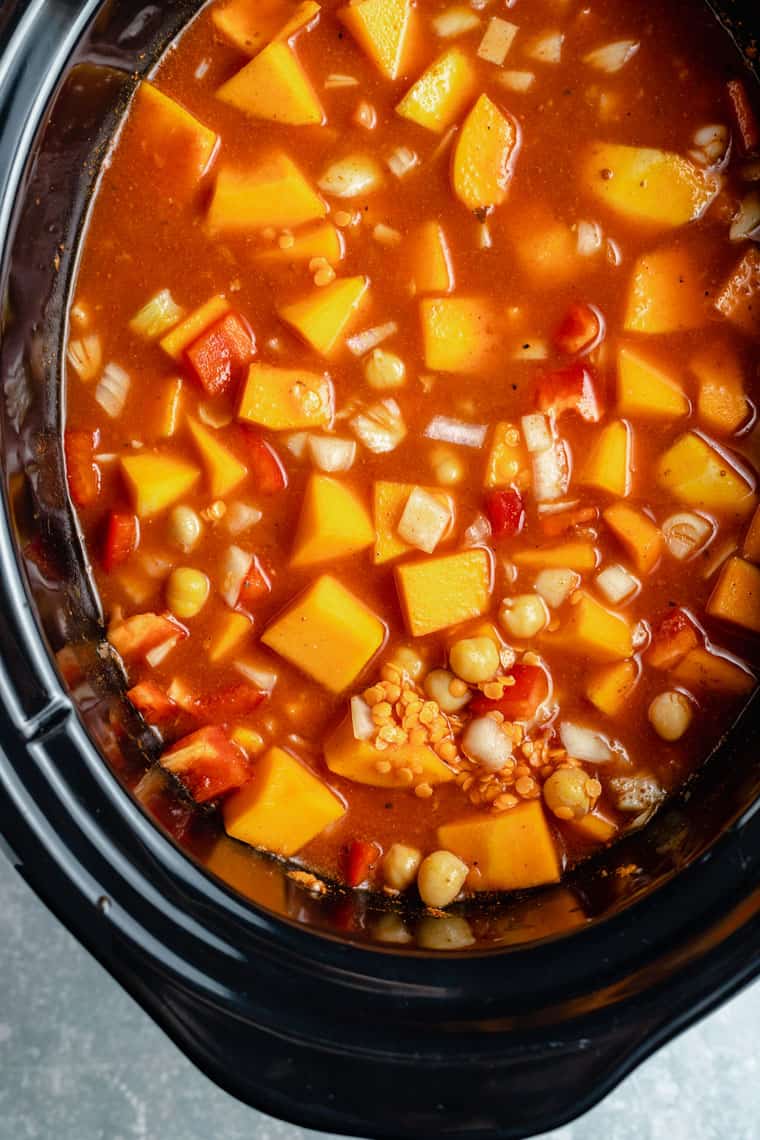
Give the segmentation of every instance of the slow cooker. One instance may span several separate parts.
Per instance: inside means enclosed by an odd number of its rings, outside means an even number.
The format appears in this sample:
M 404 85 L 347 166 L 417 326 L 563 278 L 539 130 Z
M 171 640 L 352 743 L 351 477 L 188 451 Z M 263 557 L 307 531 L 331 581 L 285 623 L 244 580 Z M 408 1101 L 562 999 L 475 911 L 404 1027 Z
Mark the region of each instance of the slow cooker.
M 113 710 L 122 700 L 119 675 L 102 653 L 102 620 L 64 480 L 61 442 L 62 358 L 67 301 L 89 199 L 130 94 L 197 8 L 190 0 L 160 5 L 131 0 L 7 0 L 0 11 L 0 217 L 2 501 L 0 532 L 0 824 L 8 856 L 43 901 L 204 1072 L 230 1093 L 267 1112 L 312 1128 L 371 1137 L 523 1137 L 558 1126 L 591 1106 L 655 1048 L 746 984 L 760 968 L 760 705 L 753 699 L 699 774 L 646 828 L 578 869 L 562 887 L 464 909 L 481 935 L 472 947 L 443 953 L 422 933 L 404 945 L 379 941 L 375 900 L 335 894 L 317 898 L 292 883 L 279 863 L 252 857 L 216 876 L 193 861 L 141 807 L 125 785 L 142 756 L 139 732 L 116 732 Z M 757 7 L 746 0 L 714 15 L 757 69 Z M 86 680 L 68 692 L 52 654 L 71 641 L 90 654 Z

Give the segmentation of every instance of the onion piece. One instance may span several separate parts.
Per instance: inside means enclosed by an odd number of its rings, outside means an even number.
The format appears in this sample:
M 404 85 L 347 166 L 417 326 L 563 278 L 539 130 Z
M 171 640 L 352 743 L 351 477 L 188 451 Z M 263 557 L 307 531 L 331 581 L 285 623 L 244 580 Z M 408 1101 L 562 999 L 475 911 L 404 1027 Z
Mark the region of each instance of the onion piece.
M 106 365 L 95 391 L 95 399 L 110 418 L 118 418 L 124 409 L 131 382 L 129 374 L 117 364 L 111 362 Z
M 559 608 L 579 586 L 581 582 L 581 577 L 577 572 L 567 568 L 545 568 L 539 572 L 535 580 L 534 589 L 552 609 Z
M 419 487 L 414 487 L 409 495 L 396 528 L 397 535 L 406 543 L 429 554 L 433 552 L 452 524 L 452 511 L 449 499 L 444 505 L 440 498 Z
M 86 383 L 95 379 L 101 369 L 102 361 L 102 348 L 100 338 L 97 334 L 88 334 L 76 340 L 70 340 L 67 349 L 67 361 L 77 374 L 80 380 Z
M 554 441 L 552 429 L 547 416 L 541 413 L 524 415 L 521 419 L 521 426 L 527 450 L 531 454 L 545 451 L 551 447 Z
M 601 250 L 603 243 L 603 232 L 600 225 L 596 222 L 580 221 L 577 225 L 577 251 L 580 256 L 589 257 L 594 255 Z
M 388 398 L 355 415 L 348 423 L 359 440 L 367 449 L 376 454 L 386 453 L 395 449 L 406 436 L 406 427 L 398 404 L 394 399 Z
M 262 692 L 271 693 L 277 684 L 278 675 L 275 670 L 249 662 L 243 660 L 234 662 L 235 669 L 246 679 Z
M 229 531 L 234 535 L 239 534 L 260 522 L 263 516 L 261 510 L 243 502 L 235 501 L 229 505 L 225 517 L 225 523 Z
M 582 62 L 596 69 L 609 74 L 617 73 L 635 56 L 639 49 L 640 45 L 639 41 L 633 40 L 617 40 L 604 45 L 592 51 L 583 57 Z
M 721 169 L 725 166 L 730 156 L 731 142 L 730 134 L 727 127 L 722 124 L 708 124 L 698 129 L 693 136 L 694 149 L 689 152 L 692 159 L 705 166 L 715 167 Z
M 543 503 L 539 504 L 537 508 L 539 515 L 551 515 L 561 513 L 572 509 L 578 506 L 580 500 L 576 499 L 574 500 L 567 500 Z
M 359 85 L 359 80 L 352 75 L 336 73 L 331 73 L 326 78 L 324 84 L 325 89 L 351 88 Z
M 488 425 L 473 424 L 453 418 L 437 414 L 430 422 L 423 433 L 426 438 L 473 448 L 481 448 L 485 441 L 488 430 Z
M 652 809 L 659 805 L 665 797 L 665 791 L 656 779 L 651 775 L 616 777 L 609 781 L 608 789 L 611 794 L 615 807 L 622 812 L 638 812 L 648 809 Z
M 308 444 L 308 432 L 295 432 L 288 435 L 285 442 L 285 447 L 296 459 L 303 460 L 306 455 Z
M 524 93 L 531 89 L 535 81 L 535 73 L 525 70 L 505 70 L 497 74 L 497 78 L 502 85 L 511 91 L 519 93 Z
M 328 195 L 340 198 L 351 198 L 374 191 L 382 184 L 383 176 L 380 167 L 372 157 L 367 155 L 351 155 L 332 163 L 318 181 L 319 188 Z
M 599 733 L 586 727 L 564 720 L 559 727 L 559 734 L 564 747 L 571 758 L 596 764 L 608 762 L 613 759 L 614 753 L 608 741 Z
M 137 313 L 129 323 L 130 330 L 149 340 L 157 339 L 177 324 L 184 314 L 184 310 L 175 302 L 169 290 L 165 288 L 151 298 Z
M 463 5 L 457 5 L 447 9 L 433 17 L 431 24 L 436 35 L 441 38 L 452 38 L 464 34 L 480 25 L 480 18 L 469 8 Z
M 233 421 L 234 417 L 232 406 L 224 401 L 219 402 L 205 401 L 198 404 L 198 417 L 206 425 L 215 429 L 226 427 Z
M 470 525 L 465 529 L 463 536 L 463 544 L 467 547 L 472 547 L 482 545 L 492 535 L 492 530 L 490 522 L 485 515 L 479 513 Z
M 417 154 L 412 150 L 405 146 L 399 146 L 393 150 L 386 160 L 387 165 L 392 174 L 398 178 L 402 178 L 417 166 L 420 160 Z
M 518 26 L 499 17 L 492 17 L 478 47 L 477 52 L 478 57 L 495 65 L 502 66 L 518 31 Z
M 307 444 L 312 463 L 321 471 L 329 473 L 340 472 L 349 470 L 355 461 L 357 446 L 354 440 L 343 439 L 331 436 L 308 435 Z
M 760 192 L 754 191 L 745 197 L 741 203 L 737 212 L 732 221 L 729 232 L 729 237 L 732 242 L 737 242 L 749 239 L 756 241 L 760 240 Z
M 561 62 L 562 47 L 564 40 L 564 35 L 558 30 L 549 30 L 531 39 L 525 49 L 527 56 L 539 62 L 550 64 L 557 64 Z
M 570 466 L 567 451 L 563 443 L 557 442 L 548 450 L 532 455 L 533 485 L 534 497 L 538 503 L 550 502 L 562 498 L 567 492 L 570 476 Z
M 596 576 L 596 584 L 598 589 L 611 604 L 617 605 L 636 594 L 640 588 L 640 582 L 621 565 L 614 563 L 603 568 Z
M 351 353 L 356 356 L 362 356 L 369 352 L 398 331 L 398 324 L 393 320 L 358 333 L 347 339 L 346 345 Z
M 705 518 L 693 512 L 680 512 L 671 516 L 662 523 L 661 530 L 669 551 L 676 559 L 683 561 L 691 557 L 704 547 L 714 534 L 714 525 Z
M 350 699 L 350 709 L 353 735 L 356 740 L 370 740 L 376 731 L 370 707 L 362 697 L 357 695 Z
M 145 660 L 150 667 L 154 668 L 161 664 L 178 643 L 180 639 L 180 634 L 166 640 L 148 651 L 145 655 Z
M 242 587 L 253 562 L 253 555 L 243 550 L 239 546 L 232 545 L 227 550 L 222 558 L 220 584 L 220 594 L 228 606 L 233 609 L 237 605 Z
M 391 247 L 399 245 L 402 240 L 402 234 L 397 230 L 384 223 L 377 223 L 373 229 L 372 236 L 379 244 Z

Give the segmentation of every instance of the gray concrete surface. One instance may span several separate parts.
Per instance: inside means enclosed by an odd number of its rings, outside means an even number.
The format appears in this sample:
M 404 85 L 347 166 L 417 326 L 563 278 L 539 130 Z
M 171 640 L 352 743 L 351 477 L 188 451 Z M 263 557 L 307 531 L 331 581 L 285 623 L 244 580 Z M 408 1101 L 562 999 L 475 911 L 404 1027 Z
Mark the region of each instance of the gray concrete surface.
M 322 1135 L 282 1124 L 240 1105 L 203 1078 L 121 990 L 44 909 L 11 868 L 0 857 L 0 1140 L 318 1140 Z M 656 1055 L 586 1117 L 543 1138 L 547 1140 L 760 1140 L 760 987 L 758 983 Z

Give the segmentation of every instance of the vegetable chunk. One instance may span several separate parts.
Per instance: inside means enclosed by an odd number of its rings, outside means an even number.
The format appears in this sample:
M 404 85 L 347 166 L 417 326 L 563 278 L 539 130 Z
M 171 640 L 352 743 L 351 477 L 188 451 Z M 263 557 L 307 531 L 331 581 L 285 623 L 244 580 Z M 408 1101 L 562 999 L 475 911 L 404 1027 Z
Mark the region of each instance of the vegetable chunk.
M 286 42 L 275 41 L 269 44 L 240 71 L 218 89 L 217 94 L 219 99 L 237 108 L 252 117 L 292 125 L 321 124 L 325 118 L 323 109 L 307 75 L 294 52 Z
M 629 494 L 631 483 L 631 446 L 630 429 L 626 421 L 615 421 L 602 428 L 579 475 L 579 482 L 624 498 Z
M 642 574 L 650 573 L 660 559 L 663 546 L 662 534 L 654 522 L 642 511 L 621 502 L 612 505 L 604 510 L 602 517 L 631 559 L 637 571 Z
M 374 524 L 376 535 L 374 561 L 377 566 L 412 550 L 413 546 L 399 535 L 398 528 L 405 506 L 415 488 L 413 484 L 376 481 L 374 485 Z M 422 488 L 426 493 L 440 502 L 442 508 L 451 511 L 450 499 L 445 493 L 436 488 Z
M 692 431 L 681 436 L 661 457 L 656 467 L 656 477 L 659 485 L 670 491 L 679 500 L 692 506 L 721 511 L 731 511 L 741 516 L 751 511 L 756 502 L 752 488 L 744 476 L 737 469 L 703 438 Z
M 534 569 L 551 568 L 566 568 L 582 573 L 590 572 L 595 569 L 598 559 L 597 551 L 592 542 L 586 541 L 579 540 L 565 542 L 553 547 L 537 547 L 533 549 L 521 549 L 513 551 L 511 559 L 517 567 Z
M 298 430 L 327 425 L 331 422 L 333 413 L 333 394 L 331 381 L 326 375 L 295 369 L 287 369 L 256 362 L 250 366 L 237 413 L 238 418 L 274 430 Z
M 358 553 L 375 541 L 375 531 L 368 512 L 355 492 L 338 480 L 325 475 L 313 474 L 310 478 L 305 491 L 290 564 L 295 569 Z
M 505 201 L 519 147 L 520 137 L 518 125 L 512 117 L 505 114 L 483 93 L 468 115 L 461 129 L 454 149 L 451 174 L 454 193 L 471 212 L 489 210 Z
M 739 557 L 732 557 L 722 567 L 718 580 L 707 603 L 706 610 L 709 615 L 743 627 L 760 634 L 760 568 Z
M 180 740 L 161 756 L 160 762 L 162 767 L 177 777 L 185 786 L 197 803 L 205 803 L 241 786 L 247 780 L 249 773 L 246 757 L 229 739 L 223 729 L 217 726 L 211 726 L 202 729 Z
M 282 263 L 309 261 L 316 257 L 323 258 L 332 265 L 343 259 L 344 251 L 343 240 L 338 230 L 330 222 L 321 222 L 293 236 L 293 244 L 283 248 L 278 245 L 261 251 L 256 254 L 257 261 L 264 263 Z
M 216 295 L 197 308 L 163 337 L 159 342 L 162 349 L 177 363 L 182 363 L 186 350 L 204 333 L 230 312 L 231 308 L 229 301 L 222 295 Z
M 622 616 L 608 610 L 588 594 L 581 593 L 570 608 L 569 615 L 557 632 L 542 634 L 545 643 L 601 663 L 609 663 L 631 657 L 633 648 L 630 626 Z
M 211 11 L 213 21 L 218 30 L 246 55 L 253 56 L 271 40 L 287 40 L 299 30 L 313 21 L 320 11 L 320 6 L 313 0 L 304 0 L 293 8 L 279 0 L 233 0 L 221 6 L 215 3 Z
M 262 642 L 332 692 L 339 693 L 353 683 L 385 641 L 386 626 L 369 608 L 332 576 L 324 575 L 287 607 L 268 627 L 262 636 Z
M 742 369 L 737 355 L 726 342 L 715 341 L 699 351 L 690 363 L 690 369 L 698 379 L 697 413 L 701 424 L 709 430 L 727 435 L 735 432 L 748 418 L 749 406 L 745 392 Z
M 264 849 L 284 857 L 292 856 L 346 812 L 345 806 L 335 793 L 301 762 L 283 749 L 273 747 L 255 761 L 252 780 L 226 800 L 223 807 L 224 825 L 228 835 L 252 846 Z
M 214 433 L 191 418 L 188 418 L 188 426 L 199 453 L 205 469 L 211 494 L 215 498 L 224 498 L 248 476 L 248 470 L 229 449 L 219 442 Z
M 456 120 L 472 96 L 476 82 L 476 72 L 470 57 L 460 48 L 454 46 L 434 61 L 410 89 L 396 107 L 397 114 L 437 133 L 441 133 Z
M 525 487 L 530 481 L 530 465 L 528 453 L 520 432 L 516 425 L 506 422 L 500 422 L 495 425 L 486 470 L 485 483 L 487 487 L 506 487 L 513 483 L 520 487 Z
M 558 853 L 541 805 L 537 800 L 521 804 L 502 814 L 490 817 L 475 816 L 443 825 L 437 830 L 437 841 L 442 848 L 455 854 L 472 868 L 467 884 L 474 890 L 519 890 L 559 881 L 560 865 Z
M 755 247 L 751 247 L 744 254 L 723 286 L 715 301 L 715 308 L 729 321 L 738 328 L 754 338 L 760 336 L 760 251 Z
M 439 222 L 432 220 L 422 225 L 410 241 L 409 263 L 412 268 L 412 284 L 416 294 L 428 293 L 445 294 L 451 292 L 454 287 L 454 276 L 449 249 L 443 229 Z
M 757 685 L 757 679 L 750 672 L 734 662 L 702 647 L 697 647 L 685 655 L 672 671 L 671 676 L 674 681 L 690 689 L 705 690 L 740 695 L 750 692 Z
M 268 227 L 296 227 L 325 218 L 327 206 L 291 159 L 285 154 L 279 153 L 271 156 L 252 172 L 246 172 L 224 166 L 217 176 L 207 218 L 209 228 L 212 233 L 258 230 Z
M 411 0 L 360 0 L 337 11 L 338 18 L 351 33 L 359 45 L 386 78 L 394 80 L 402 73 L 412 14 Z
M 120 457 L 120 466 L 136 512 L 140 518 L 148 518 L 160 513 L 188 493 L 200 477 L 200 471 L 197 467 L 182 460 L 159 454 L 144 453 Z
M 589 674 L 586 681 L 585 694 L 588 700 L 600 711 L 611 717 L 617 717 L 622 713 L 638 680 L 638 671 L 635 661 L 625 661 L 600 667 Z
M 173 182 L 180 187 L 184 183 L 196 184 L 210 166 L 218 145 L 218 136 L 198 120 L 176 101 L 163 93 L 150 83 L 143 81 L 138 88 L 131 113 L 129 128 L 139 139 L 144 156 L 152 163 L 155 170 L 170 172 Z
M 409 788 L 408 773 L 402 773 L 400 769 L 421 766 L 416 778 L 433 786 L 454 780 L 454 772 L 438 757 L 433 749 L 426 745 L 402 745 L 386 749 L 381 752 L 369 741 L 355 739 L 351 716 L 345 718 L 325 743 L 324 753 L 327 766 L 334 773 L 355 782 L 375 787 L 396 788 Z M 377 762 L 381 759 L 390 761 L 390 771 L 378 771 Z
M 480 548 L 459 553 L 431 558 L 397 566 L 395 570 L 396 586 L 407 626 L 412 636 L 422 636 L 483 614 L 488 607 L 491 591 L 491 565 L 488 553 Z
M 665 373 L 655 364 L 630 347 L 620 347 L 617 360 L 618 398 L 617 408 L 620 415 L 663 420 L 670 420 L 689 414 L 690 405 L 681 385 Z
M 709 172 L 677 154 L 655 149 L 600 143 L 592 146 L 584 159 L 582 173 L 584 184 L 593 195 L 623 217 L 661 227 L 677 227 L 701 217 L 716 195 L 720 186 L 719 180 Z
M 700 273 L 694 266 L 685 250 L 678 248 L 664 248 L 642 255 L 636 262 L 630 284 L 624 327 L 629 331 L 651 334 L 665 333 L 700 327 L 706 320 L 704 288 Z
M 422 326 L 426 367 L 434 371 L 471 373 L 481 370 L 493 356 L 495 339 L 491 306 L 486 299 L 475 297 L 460 297 L 452 298 L 440 297 L 427 299 L 420 302 L 420 313 Z
M 319 353 L 328 357 L 338 346 L 339 339 L 360 307 L 369 287 L 369 279 L 363 276 L 337 279 L 327 286 L 316 289 L 306 297 L 296 302 L 280 306 L 278 311 L 280 318 L 290 325 Z

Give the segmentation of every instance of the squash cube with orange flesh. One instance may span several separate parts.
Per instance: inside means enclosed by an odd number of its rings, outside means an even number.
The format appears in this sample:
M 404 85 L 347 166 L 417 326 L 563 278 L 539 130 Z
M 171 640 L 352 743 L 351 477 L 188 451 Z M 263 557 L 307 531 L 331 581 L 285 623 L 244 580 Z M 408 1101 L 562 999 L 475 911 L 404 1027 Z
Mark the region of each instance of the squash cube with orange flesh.
M 669 491 L 680 501 L 691 506 L 720 511 L 730 511 L 742 516 L 752 510 L 756 500 L 752 488 L 745 477 L 720 453 L 699 435 L 690 432 L 681 436 L 660 458 L 656 466 L 656 479 L 660 486 Z
M 623 502 L 619 502 L 608 507 L 602 512 L 602 517 L 631 559 L 637 571 L 642 574 L 648 574 L 658 562 L 662 554 L 663 544 L 662 534 L 654 522 L 642 511 Z
M 582 540 L 570 540 L 552 547 L 541 547 L 517 549 L 510 556 L 512 562 L 522 569 L 565 568 L 582 573 L 588 573 L 596 568 L 598 561 L 598 553 L 593 543 Z
M 437 133 L 442 133 L 456 120 L 474 94 L 477 78 L 474 65 L 469 55 L 459 47 L 452 47 L 439 56 L 425 71 L 397 105 L 396 110 L 399 115 Z
M 376 614 L 332 576 L 324 575 L 298 597 L 267 627 L 261 639 L 264 644 L 332 692 L 339 693 L 351 685 L 382 646 L 386 637 L 386 627 Z
M 295 7 L 280 0 L 231 0 L 223 5 L 213 4 L 211 11 L 212 19 L 217 29 L 243 53 L 253 56 L 273 40 L 286 40 L 313 20 L 320 13 L 320 6 L 313 0 L 306 0 Z
M 346 329 L 365 298 L 370 282 L 364 275 L 347 278 L 338 278 L 327 286 L 318 288 L 301 300 L 277 307 L 279 316 L 296 330 L 317 352 L 327 356 L 337 347 L 341 336 Z
M 191 312 L 187 317 L 160 339 L 160 346 L 177 364 L 183 361 L 185 350 L 207 330 L 231 310 L 230 302 L 222 295 L 215 295 Z
M 699 218 L 714 199 L 720 188 L 720 181 L 715 175 L 675 153 L 655 149 L 603 143 L 592 144 L 584 159 L 582 171 L 583 183 L 594 196 L 616 213 L 633 221 L 659 227 L 677 227 Z
M 424 636 L 455 624 L 481 616 L 489 607 L 491 591 L 491 564 L 487 552 L 482 549 L 473 549 L 403 564 L 395 568 L 396 586 L 407 627 L 414 637 Z
M 623 498 L 629 494 L 631 485 L 631 433 L 629 425 L 620 419 L 609 424 L 602 429 L 592 447 L 586 460 L 582 465 L 578 478 L 581 483 Z
M 409 744 L 391 747 L 380 752 L 371 741 L 355 739 L 352 720 L 349 714 L 326 740 L 324 748 L 325 763 L 332 772 L 345 778 L 368 786 L 391 788 L 409 788 L 408 773 L 400 770 L 414 766 L 418 782 L 428 782 L 431 786 L 452 781 L 455 774 L 428 745 L 415 745 Z M 388 771 L 379 771 L 377 765 L 380 759 L 389 761 L 391 766 Z
M 378 565 L 389 561 L 413 550 L 412 546 L 398 535 L 398 525 L 409 497 L 415 489 L 415 484 L 376 481 L 374 485 L 374 527 L 376 534 L 374 557 L 374 563 Z M 422 488 L 431 496 L 437 499 L 446 510 L 453 511 L 450 497 L 439 488 Z
M 583 841 L 596 844 L 602 844 L 609 843 L 617 834 L 619 827 L 614 821 L 595 811 L 575 820 L 569 821 L 565 826 L 569 827 L 574 835 Z
M 431 293 L 444 294 L 451 292 L 455 284 L 450 252 L 443 228 L 438 221 L 432 220 L 423 223 L 409 241 L 408 260 L 412 274 L 411 283 L 415 294 Z
M 618 352 L 617 365 L 617 409 L 620 415 L 669 421 L 689 414 L 690 405 L 681 385 L 654 363 L 629 346 L 622 346 Z
M 485 486 L 491 488 L 504 488 L 513 484 L 522 489 L 528 486 L 531 480 L 531 473 L 529 456 L 520 431 L 516 425 L 506 422 L 498 422 L 494 428 L 486 469 Z
M 248 470 L 229 449 L 219 442 L 214 433 L 188 416 L 188 426 L 204 466 L 211 495 L 216 499 L 225 497 L 248 476 Z
M 324 112 L 312 84 L 294 52 L 287 42 L 275 41 L 269 44 L 242 69 L 221 86 L 216 93 L 218 98 L 254 118 L 269 120 L 288 125 L 320 125 L 324 120 Z
M 255 761 L 251 780 L 225 800 L 223 807 L 224 826 L 228 835 L 250 845 L 284 857 L 292 856 L 324 830 L 343 816 L 347 808 L 338 796 L 307 767 L 289 753 L 278 747 L 273 747 Z
M 386 78 L 393 80 L 398 78 L 404 66 L 406 49 L 412 16 L 412 6 L 410 0 L 360 0 L 338 10 L 338 18 L 349 31 L 362 49 Z
M 534 800 L 520 804 L 509 811 L 493 816 L 476 815 L 441 825 L 436 836 L 439 847 L 452 852 L 471 867 L 467 885 L 474 890 L 521 890 L 559 881 L 561 869 L 557 848 L 540 801 Z
M 169 456 L 144 452 L 120 457 L 120 467 L 136 513 L 142 519 L 152 517 L 166 509 L 190 491 L 200 477 L 200 471 L 194 464 Z
M 273 38 L 278 42 L 286 42 L 313 22 L 321 12 L 320 4 L 313 0 L 302 0 L 295 8 Z
M 355 492 L 338 479 L 315 473 L 309 478 L 303 498 L 290 565 L 295 569 L 357 554 L 375 541 L 375 531 L 366 508 Z
M 697 353 L 690 362 L 690 368 L 698 380 L 697 412 L 700 423 L 706 428 L 721 434 L 733 434 L 748 418 L 749 406 L 745 392 L 742 368 L 736 353 L 730 345 L 723 341 L 713 341 Z
M 715 307 L 728 321 L 747 334 L 754 337 L 760 336 L 760 251 L 755 247 L 750 247 L 744 254 L 721 289 L 715 301 Z
M 294 228 L 324 218 L 327 212 L 325 203 L 312 187 L 293 161 L 286 154 L 278 153 L 271 156 L 252 171 L 240 171 L 230 167 L 223 167 L 217 176 L 207 216 L 210 232 L 242 232 L 270 227 L 279 228 Z
M 707 603 L 706 611 L 709 616 L 723 620 L 760 634 L 760 568 L 736 555 L 729 559 L 722 567 L 719 577 Z
M 327 375 L 296 369 L 286 369 L 262 363 L 254 363 L 249 368 L 242 392 L 237 414 L 238 418 L 272 430 L 299 430 L 328 425 L 333 418 L 333 394 L 332 383 Z
M 632 634 L 629 624 L 622 616 L 607 609 L 588 594 L 582 593 L 573 599 L 573 604 L 569 608 L 567 618 L 556 632 L 542 634 L 541 638 L 547 646 L 553 646 L 600 663 L 610 663 L 631 657 L 633 652 Z
M 686 250 L 678 247 L 658 249 L 640 256 L 635 264 L 630 284 L 624 323 L 625 330 L 649 334 L 666 333 L 701 327 L 706 319 L 704 278 L 702 271 L 696 268 Z
M 503 203 L 506 198 L 519 145 L 519 129 L 515 120 L 501 111 L 485 94 L 481 94 L 465 120 L 457 137 L 452 159 L 451 178 L 455 195 L 471 211 L 487 211 Z
M 637 683 L 639 674 L 636 662 L 631 660 L 626 660 L 602 666 L 594 670 L 587 675 L 585 687 L 585 694 L 588 700 L 600 711 L 611 717 L 618 717 L 627 705 L 629 698 Z
M 138 142 L 143 155 L 156 169 L 171 176 L 173 185 L 179 187 L 186 182 L 194 184 L 202 177 L 209 167 L 217 147 L 218 136 L 176 101 L 160 91 L 150 83 L 144 81 L 139 85 L 132 107 L 129 123 L 129 128 Z
M 739 695 L 747 694 L 754 689 L 757 683 L 755 676 L 742 666 L 703 647 L 697 647 L 688 652 L 670 673 L 673 681 L 691 690 L 704 690 Z
M 742 551 L 742 556 L 752 562 L 760 563 L 760 507 L 755 510 L 749 527 L 745 536 Z
M 492 310 L 488 301 L 481 297 L 437 297 L 421 300 L 420 306 L 425 358 L 425 366 L 432 371 L 469 373 L 479 371 L 494 357 L 495 335 Z
M 237 612 L 229 612 L 221 618 L 210 647 L 209 654 L 209 660 L 213 663 L 217 663 L 230 655 L 242 642 L 252 630 L 252 621 L 247 615 Z
M 292 244 L 288 246 L 275 245 L 271 248 L 263 249 L 255 255 L 257 261 L 268 264 L 275 263 L 285 264 L 298 261 L 308 261 L 316 257 L 323 258 L 332 265 L 342 260 L 344 253 L 344 244 L 339 230 L 329 222 L 324 221 L 292 235 Z

